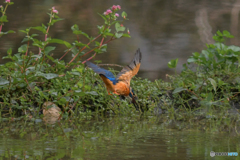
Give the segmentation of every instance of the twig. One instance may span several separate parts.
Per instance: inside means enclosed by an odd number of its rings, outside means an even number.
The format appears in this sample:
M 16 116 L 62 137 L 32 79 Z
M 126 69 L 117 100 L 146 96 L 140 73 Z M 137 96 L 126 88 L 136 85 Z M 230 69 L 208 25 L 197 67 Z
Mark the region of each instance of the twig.
M 98 66 L 116 66 L 122 68 L 123 68 L 123 66 L 115 64 L 98 64 Z
M 81 63 L 83 64 L 87 62 L 85 61 L 88 61 L 95 57 L 96 56 L 96 52 L 95 54 L 86 60 Z
M 29 46 L 29 42 L 28 40 L 27 48 L 25 56 L 27 56 Z
M 75 58 L 80 54 L 78 53 L 81 53 L 86 47 L 87 46 L 101 36 L 103 34 L 100 34 L 96 37 L 85 46 L 78 52 L 68 64 L 66 67 L 71 63 L 73 62 Z
M 67 53 L 73 49 L 74 47 L 70 49 L 57 61 L 59 61 L 64 57 L 65 57 Z

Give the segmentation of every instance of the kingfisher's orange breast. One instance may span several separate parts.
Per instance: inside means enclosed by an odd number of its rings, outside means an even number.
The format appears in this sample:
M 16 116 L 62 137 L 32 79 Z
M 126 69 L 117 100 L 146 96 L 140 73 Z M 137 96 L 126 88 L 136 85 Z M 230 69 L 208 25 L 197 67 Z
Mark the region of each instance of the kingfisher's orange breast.
M 114 92 L 114 86 L 113 82 L 109 80 L 109 79 L 102 75 L 100 75 L 107 88 L 107 90 L 111 90 L 109 91 Z
M 112 81 L 109 80 L 109 79 L 102 75 L 100 75 L 102 79 L 106 86 L 107 90 L 109 90 L 109 91 L 118 93 L 120 95 L 128 96 L 130 92 L 129 87 L 128 85 L 127 87 L 127 84 L 121 81 L 117 83 L 114 85 Z
M 128 96 L 130 92 L 129 88 L 126 84 L 126 83 L 119 81 L 121 82 L 119 82 L 115 85 L 114 86 L 115 91 L 120 95 Z

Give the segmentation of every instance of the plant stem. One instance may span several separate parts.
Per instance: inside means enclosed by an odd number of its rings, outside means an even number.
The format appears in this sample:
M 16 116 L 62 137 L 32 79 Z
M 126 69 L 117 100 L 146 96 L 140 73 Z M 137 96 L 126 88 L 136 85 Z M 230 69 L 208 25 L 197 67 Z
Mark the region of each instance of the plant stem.
M 73 61 L 79 54 L 81 52 L 87 47 L 85 46 L 80 50 L 82 51 L 79 51 L 67 65 L 66 68 L 70 63 L 74 62 Z M 91 41 L 87 44 L 87 46 L 91 44 L 89 43 L 91 43 L 101 36 L 103 34 L 100 34 Z M 86 55 L 85 53 L 83 56 Z M 82 56 L 81 55 L 81 57 L 82 57 Z
M 48 26 L 45 36 L 45 42 L 47 39 L 47 35 L 49 31 L 50 27 L 50 24 L 52 20 L 53 16 L 52 12 L 53 13 L 51 10 L 51 14 Z
M 7 4 L 3 12 L 2 17 L 5 15 L 6 10 L 8 6 L 8 4 Z M 2 29 L 3 24 L 3 22 L 0 27 L 0 34 Z

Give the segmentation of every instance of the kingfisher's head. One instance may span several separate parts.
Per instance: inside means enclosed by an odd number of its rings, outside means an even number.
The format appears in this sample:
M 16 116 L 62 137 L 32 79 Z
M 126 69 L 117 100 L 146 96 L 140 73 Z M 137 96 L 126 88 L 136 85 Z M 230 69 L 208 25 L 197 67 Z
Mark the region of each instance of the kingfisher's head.
M 130 91 L 129 96 L 132 98 L 137 99 L 137 95 L 136 95 L 131 87 L 130 86 Z

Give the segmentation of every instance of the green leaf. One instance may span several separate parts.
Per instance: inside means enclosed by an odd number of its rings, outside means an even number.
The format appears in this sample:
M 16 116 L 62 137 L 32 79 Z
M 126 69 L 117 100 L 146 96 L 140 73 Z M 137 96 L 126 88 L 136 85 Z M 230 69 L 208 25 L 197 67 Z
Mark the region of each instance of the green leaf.
M 193 57 L 191 57 L 187 59 L 187 63 L 188 62 L 190 63 L 195 62 L 199 60 Z
M 182 87 L 180 87 L 176 88 L 173 92 L 173 94 L 179 93 L 180 92 L 186 90 L 186 89 Z
M 53 19 L 51 23 L 49 23 L 49 25 L 53 25 L 55 23 L 59 21 L 60 21 L 65 19 L 59 18 L 57 19 Z
M 72 31 L 79 30 L 79 28 L 77 24 L 74 24 L 71 28 Z
M 95 91 L 89 91 L 91 92 L 86 92 L 84 93 L 89 94 L 97 96 L 99 94 Z
M 85 44 L 80 42 L 81 43 L 77 42 L 76 43 L 75 45 L 81 47 L 91 48 L 88 46 L 90 45 Z
M 28 45 L 26 44 L 23 45 L 18 48 L 18 52 L 23 53 L 25 53 L 27 50 Z
M 40 31 L 44 34 L 46 34 L 47 30 L 46 32 L 46 27 L 44 26 L 38 26 L 36 27 L 32 27 L 32 29 L 35 29 Z
M 223 32 L 223 36 L 227 37 L 228 38 L 234 38 L 234 36 L 230 34 L 227 30 L 224 30 Z
M 14 3 L 15 2 L 12 2 L 8 3 L 8 5 L 13 5 Z
M 125 31 L 125 27 L 120 25 L 119 23 L 115 23 L 115 28 L 117 32 L 121 31 Z
M 117 38 L 121 38 L 123 34 L 124 33 L 115 33 L 115 37 Z
M 55 49 L 57 47 L 49 46 L 48 46 L 44 49 L 45 53 L 46 54 L 47 54 Z
M 48 40 L 49 43 L 53 43 L 64 44 L 67 48 L 71 48 L 72 47 L 71 44 L 63 40 L 59 39 L 52 39 Z
M 58 74 L 52 73 L 45 73 L 47 74 L 38 72 L 37 71 L 36 76 L 40 76 L 45 78 L 49 80 L 50 79 L 52 79 L 58 77 Z
M 27 34 L 29 32 L 24 30 L 19 30 L 19 31 Z
M 12 53 L 12 49 L 10 48 L 6 51 L 8 52 L 6 53 L 11 55 Z
M 211 83 L 214 89 L 214 90 L 216 94 L 216 89 L 217 85 L 215 80 L 211 78 L 208 78 L 208 79 Z
M 58 74 L 50 73 L 46 73 L 48 74 L 44 74 L 44 77 L 49 80 L 50 79 L 52 79 L 58 77 Z
M 209 93 L 208 94 L 206 100 L 209 102 L 212 100 L 213 96 L 212 92 L 211 92 Z
M 6 32 L 0 32 L 0 35 L 4 35 L 5 33 L 5 35 L 9 33 L 16 33 L 14 32 L 16 31 L 10 30 Z
M 199 57 L 200 53 L 196 52 L 192 53 L 194 57 Z
M 70 73 L 77 76 L 81 76 L 82 75 L 78 72 L 73 71 L 73 72 Z
M 0 80 L 0 85 L 10 84 L 9 83 L 9 81 L 1 77 Z
M 128 34 L 126 33 L 121 36 L 126 37 L 127 37 L 131 38 L 132 37 Z
M 219 36 L 223 36 L 221 32 L 218 30 L 217 33 Z
M 233 45 L 229 46 L 228 49 L 230 49 L 234 51 L 235 52 L 239 52 L 240 51 L 240 47 Z
M 37 54 L 39 55 L 33 55 L 32 58 L 36 58 L 40 59 L 42 56 L 42 54 Z
M 209 57 L 209 52 L 205 50 L 202 50 L 202 53 L 205 57 L 207 60 Z
M 59 100 L 61 104 L 63 104 L 67 103 L 67 101 L 65 97 L 64 97 Z
M 1 23 L 6 22 L 8 22 L 7 17 L 8 16 L 4 15 L 0 17 L 0 21 Z
M 126 19 L 127 15 L 127 14 L 124 10 L 121 15 L 124 19 L 125 16 Z
M 171 68 L 176 68 L 178 62 L 178 58 L 176 59 L 174 59 L 169 62 L 168 63 L 168 67 Z
M 51 56 L 47 55 L 46 55 L 46 57 L 52 61 L 56 60 Z
M 12 30 L 8 30 L 10 31 L 7 31 L 7 33 L 14 33 L 16 32 Z

